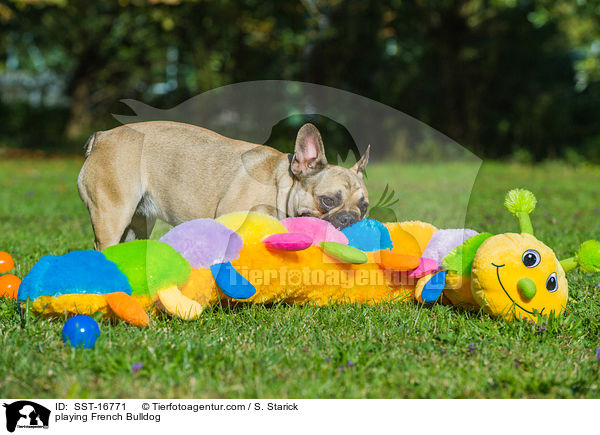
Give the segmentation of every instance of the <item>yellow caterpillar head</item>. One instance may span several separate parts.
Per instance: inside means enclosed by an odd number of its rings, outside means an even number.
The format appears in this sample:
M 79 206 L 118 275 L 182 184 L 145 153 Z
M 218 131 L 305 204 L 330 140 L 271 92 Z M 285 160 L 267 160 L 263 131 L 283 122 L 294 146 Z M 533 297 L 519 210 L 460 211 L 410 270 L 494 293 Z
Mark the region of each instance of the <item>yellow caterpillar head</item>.
M 474 258 L 472 270 L 472 292 L 475 299 L 489 314 L 509 318 L 528 318 L 535 321 L 537 314 L 558 316 L 565 308 L 568 296 L 568 285 L 563 268 L 551 249 L 532 235 L 527 233 L 518 234 L 507 233 L 494 236 L 486 240 L 479 248 Z
M 532 192 L 522 189 L 515 189 L 508 192 L 505 201 L 506 208 L 519 219 L 521 234 L 508 233 L 490 237 L 480 246 L 475 255 L 472 266 L 472 291 L 474 299 L 491 315 L 513 318 L 528 318 L 536 321 L 538 315 L 552 315 L 557 316 L 564 310 L 568 297 L 568 285 L 565 274 L 579 266 L 584 273 L 600 273 L 600 242 L 593 240 L 584 242 L 575 256 L 559 261 L 552 250 L 533 235 L 533 229 L 529 216 L 534 211 L 537 201 Z

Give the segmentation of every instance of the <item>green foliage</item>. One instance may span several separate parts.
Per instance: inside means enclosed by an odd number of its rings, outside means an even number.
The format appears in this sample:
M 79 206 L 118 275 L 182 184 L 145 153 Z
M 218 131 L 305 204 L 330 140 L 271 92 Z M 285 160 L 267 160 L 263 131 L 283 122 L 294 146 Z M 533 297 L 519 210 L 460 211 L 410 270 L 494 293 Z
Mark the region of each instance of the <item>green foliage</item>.
M 431 2 L 328 0 L 310 2 L 202 1 L 147 1 L 92 2 L 81 0 L 12 0 L 1 5 L 0 73 L 8 78 L 2 89 L 0 146 L 73 151 L 72 143 L 83 143 L 92 131 L 118 125 L 110 114 L 124 112 L 120 99 L 131 98 L 166 109 L 209 89 L 242 81 L 266 79 L 300 80 L 341 88 L 376 100 L 406 112 L 474 150 L 478 155 L 494 158 L 512 156 L 523 163 L 549 158 L 566 158 L 579 164 L 583 160 L 600 160 L 597 144 L 600 132 L 600 63 L 597 46 L 598 34 L 596 3 L 546 0 L 482 2 L 478 0 Z M 416 140 L 409 136 L 404 143 L 389 144 L 396 156 L 407 155 L 406 143 Z M 426 138 L 415 138 L 423 143 L 410 157 L 428 158 Z M 17 105 L 24 103 L 36 110 L 21 111 Z
M 515 163 L 524 164 L 530 164 L 534 163 L 534 158 L 531 152 L 526 149 L 522 148 L 519 148 L 512 153 L 511 160 L 515 162 Z
M 399 198 L 395 198 L 395 190 L 389 190 L 389 185 L 386 185 L 379 199 L 369 209 L 367 217 L 383 222 L 395 222 L 397 219 L 393 209 L 393 206 L 399 202 Z

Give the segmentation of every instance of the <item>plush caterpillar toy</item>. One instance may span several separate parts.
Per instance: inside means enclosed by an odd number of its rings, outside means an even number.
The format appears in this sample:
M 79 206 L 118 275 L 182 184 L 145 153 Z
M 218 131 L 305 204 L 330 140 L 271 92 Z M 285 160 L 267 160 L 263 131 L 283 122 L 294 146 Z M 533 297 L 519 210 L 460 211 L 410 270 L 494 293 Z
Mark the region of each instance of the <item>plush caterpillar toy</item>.
M 414 301 L 432 302 L 443 296 L 455 304 L 484 309 L 492 315 L 516 318 L 560 313 L 566 304 L 568 288 L 564 272 L 580 265 L 585 272 L 600 271 L 600 243 L 586 242 L 576 257 L 558 263 L 552 250 L 534 237 L 529 216 L 535 206 L 535 197 L 530 192 L 517 190 L 507 196 L 507 206 L 519 219 L 523 233 L 494 236 L 467 230 L 441 230 L 423 222 L 381 223 L 372 219 L 365 219 L 341 231 L 325 221 L 309 217 L 287 218 L 282 221 L 256 212 L 237 212 L 214 219 L 199 219 L 187 222 L 172 229 L 158 241 L 139 240 L 110 247 L 102 251 L 75 251 L 60 257 L 44 256 L 22 281 L 17 299 L 43 315 L 84 314 L 99 313 L 140 326 L 149 326 L 150 319 L 147 313 L 162 310 L 185 320 L 197 320 L 206 306 L 223 301 L 245 301 L 251 303 L 283 302 L 297 304 L 363 303 L 368 304 L 390 301 Z
M 531 191 L 516 189 L 508 193 L 505 200 L 505 207 L 519 219 L 521 234 L 509 233 L 494 235 L 488 233 L 475 235 L 449 252 L 441 261 L 443 270 L 420 279 L 416 287 L 416 299 L 425 302 L 434 302 L 443 294 L 455 305 L 477 309 L 481 307 L 489 314 L 509 319 L 518 318 L 536 319 L 541 315 L 559 315 L 565 308 L 568 296 L 568 282 L 565 274 L 579 266 L 585 273 L 600 272 L 600 242 L 592 240 L 583 243 L 576 256 L 559 261 L 552 250 L 533 235 L 533 228 L 529 215 L 534 211 L 537 200 Z

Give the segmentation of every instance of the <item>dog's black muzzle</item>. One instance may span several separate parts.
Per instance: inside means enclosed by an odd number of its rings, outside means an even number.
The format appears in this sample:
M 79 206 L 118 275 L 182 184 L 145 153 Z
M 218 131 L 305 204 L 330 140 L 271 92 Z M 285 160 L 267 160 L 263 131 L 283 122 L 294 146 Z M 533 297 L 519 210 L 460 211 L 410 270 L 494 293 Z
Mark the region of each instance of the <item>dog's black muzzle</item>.
M 342 229 L 354 224 L 360 220 L 360 216 L 356 213 L 343 211 L 344 212 L 339 212 L 332 215 L 326 218 L 333 226 L 339 229 Z

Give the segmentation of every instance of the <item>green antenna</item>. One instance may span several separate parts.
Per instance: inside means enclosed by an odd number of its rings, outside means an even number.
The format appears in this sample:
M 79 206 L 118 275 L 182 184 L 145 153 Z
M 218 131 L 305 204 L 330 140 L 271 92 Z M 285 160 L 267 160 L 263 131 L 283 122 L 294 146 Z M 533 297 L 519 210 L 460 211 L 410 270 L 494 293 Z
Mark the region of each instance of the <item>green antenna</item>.
M 523 189 L 513 189 L 507 193 L 504 204 L 508 211 L 517 217 L 519 221 L 520 227 L 522 233 L 527 233 L 534 235 L 533 229 L 529 215 L 534 211 L 537 201 L 536 197 L 531 191 Z
M 574 256 L 561 261 L 560 262 L 565 272 L 569 272 L 573 270 L 579 265 L 584 273 L 595 273 L 600 272 L 600 242 L 593 240 L 588 240 L 581 245 L 578 253 Z

